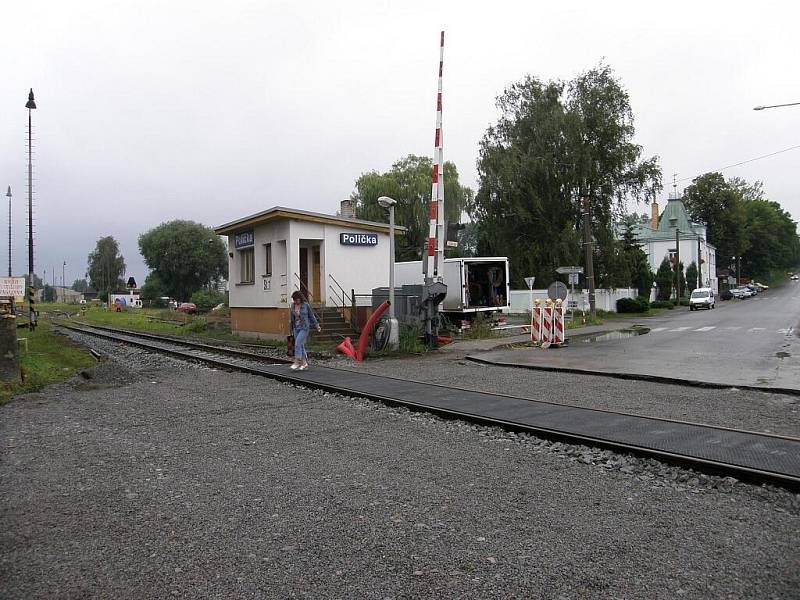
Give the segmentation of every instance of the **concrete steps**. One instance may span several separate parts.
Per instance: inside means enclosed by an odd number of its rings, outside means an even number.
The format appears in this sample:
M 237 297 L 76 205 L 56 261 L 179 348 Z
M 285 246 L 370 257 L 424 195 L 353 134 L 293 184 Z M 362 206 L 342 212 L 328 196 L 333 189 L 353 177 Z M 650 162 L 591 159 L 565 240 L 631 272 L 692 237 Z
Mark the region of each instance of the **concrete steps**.
M 342 317 L 337 309 L 330 307 L 314 307 L 315 313 L 320 322 L 322 329 L 321 333 L 312 332 L 312 340 L 319 342 L 340 342 L 346 337 L 354 338 L 358 335 Z

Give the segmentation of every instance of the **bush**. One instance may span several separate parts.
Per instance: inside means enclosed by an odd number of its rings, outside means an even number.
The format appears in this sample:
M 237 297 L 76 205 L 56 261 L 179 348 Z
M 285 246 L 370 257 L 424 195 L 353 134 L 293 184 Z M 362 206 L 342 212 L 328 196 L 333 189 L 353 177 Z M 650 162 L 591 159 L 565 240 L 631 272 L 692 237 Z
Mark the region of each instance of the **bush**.
M 635 298 L 622 298 L 617 301 L 617 313 L 640 313 L 649 311 L 650 304 L 647 298 L 641 297 Z
M 192 294 L 190 301 L 196 305 L 199 312 L 207 312 L 225 300 L 224 295 L 217 291 L 205 290 L 199 290 Z
M 659 300 L 650 304 L 651 308 L 659 308 L 673 309 L 674 305 L 672 301 L 666 300 Z
M 399 348 L 400 352 L 418 354 L 426 352 L 428 349 L 425 344 L 423 337 L 423 328 L 421 325 L 411 326 L 401 325 L 399 332 Z
M 479 313 L 474 316 L 469 329 L 464 330 L 462 335 L 463 339 L 485 339 L 494 337 L 494 333 L 492 330 L 492 317 L 488 316 L 483 313 Z
M 689 299 L 687 298 L 681 298 L 679 304 L 682 306 L 689 306 Z

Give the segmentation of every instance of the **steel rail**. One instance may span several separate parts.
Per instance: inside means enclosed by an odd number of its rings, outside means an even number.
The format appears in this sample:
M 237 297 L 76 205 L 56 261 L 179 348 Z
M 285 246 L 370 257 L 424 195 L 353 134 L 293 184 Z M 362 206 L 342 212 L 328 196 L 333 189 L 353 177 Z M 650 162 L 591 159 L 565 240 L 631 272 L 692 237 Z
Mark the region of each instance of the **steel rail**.
M 56 326 L 99 337 L 126 343 L 186 360 L 198 361 L 211 365 L 269 378 L 279 381 L 353 397 L 365 398 L 388 405 L 434 414 L 443 418 L 464 420 L 486 426 L 495 426 L 511 431 L 527 433 L 551 440 L 597 447 L 649 458 L 715 475 L 733 476 L 743 481 L 759 484 L 767 483 L 800 492 L 800 477 L 791 474 L 765 470 L 656 449 L 633 444 L 507 420 L 480 414 L 433 406 L 429 404 L 317 381 L 311 381 L 295 373 L 281 373 L 265 370 L 264 366 L 282 365 L 292 361 L 244 351 L 144 333 L 91 325 L 78 326 L 61 323 Z M 712 430 L 722 430 L 800 443 L 800 438 L 767 434 L 655 417 L 645 417 L 664 422 L 702 427 Z M 241 358 L 237 361 L 210 356 L 212 352 Z M 625 416 L 642 416 L 601 409 L 586 409 Z M 533 400 L 500 394 L 491 395 L 518 400 Z M 190 348 L 186 350 L 164 347 L 170 344 Z M 473 391 L 455 387 L 433 384 L 437 387 Z

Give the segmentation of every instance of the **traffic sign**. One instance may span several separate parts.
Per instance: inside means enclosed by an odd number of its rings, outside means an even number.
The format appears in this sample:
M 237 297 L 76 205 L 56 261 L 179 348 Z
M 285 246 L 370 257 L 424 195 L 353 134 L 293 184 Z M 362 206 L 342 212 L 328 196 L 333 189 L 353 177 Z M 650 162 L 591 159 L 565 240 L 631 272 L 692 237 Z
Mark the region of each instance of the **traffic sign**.
M 529 288 L 529 289 L 533 289 L 533 285 L 535 280 L 535 277 L 525 277 L 524 279 Z
M 579 283 L 579 274 L 577 273 L 569 273 L 569 282 L 572 286 Z
M 563 282 L 557 281 L 551 284 L 548 288 L 548 297 L 552 300 L 560 299 L 561 301 L 565 300 L 568 294 L 568 290 L 566 286 Z
M 578 305 L 578 301 L 574 300 L 569 300 L 567 304 L 568 304 L 568 308 L 573 309 L 577 309 Z
M 564 267 L 558 267 L 555 271 L 559 274 L 581 274 L 585 271 L 582 266 L 566 266 Z

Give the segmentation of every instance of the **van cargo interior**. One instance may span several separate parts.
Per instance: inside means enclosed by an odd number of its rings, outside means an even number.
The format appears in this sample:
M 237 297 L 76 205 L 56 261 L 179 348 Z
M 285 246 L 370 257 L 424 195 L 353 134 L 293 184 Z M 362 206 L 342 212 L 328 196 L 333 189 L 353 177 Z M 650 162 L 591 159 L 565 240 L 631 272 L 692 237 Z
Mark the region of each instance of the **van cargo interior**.
M 506 301 L 505 262 L 484 262 L 466 263 L 466 292 L 465 296 L 466 302 L 466 308 L 471 308 L 503 306 Z

